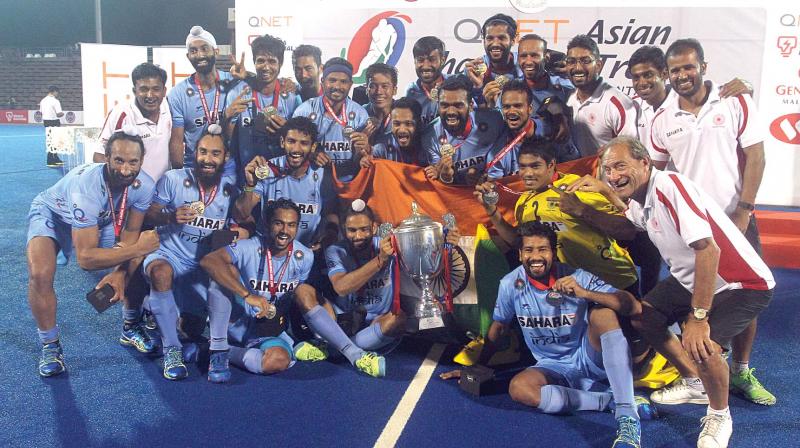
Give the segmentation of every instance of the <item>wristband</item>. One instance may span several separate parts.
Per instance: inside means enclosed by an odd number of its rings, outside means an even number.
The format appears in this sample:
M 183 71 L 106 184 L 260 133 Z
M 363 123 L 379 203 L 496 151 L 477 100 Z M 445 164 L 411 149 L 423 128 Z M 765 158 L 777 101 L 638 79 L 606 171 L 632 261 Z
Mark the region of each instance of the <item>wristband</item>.
M 255 186 L 250 187 L 252 186 L 245 185 L 243 188 L 243 191 L 246 192 L 254 192 L 255 190 Z

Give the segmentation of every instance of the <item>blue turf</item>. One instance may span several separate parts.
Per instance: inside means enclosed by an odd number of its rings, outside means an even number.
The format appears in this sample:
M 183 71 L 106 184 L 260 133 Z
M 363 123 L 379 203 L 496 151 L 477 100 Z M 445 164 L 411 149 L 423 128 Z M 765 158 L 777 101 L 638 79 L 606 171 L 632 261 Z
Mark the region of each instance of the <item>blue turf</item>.
M 119 346 L 120 314 L 118 306 L 99 316 L 83 299 L 98 275 L 81 271 L 73 262 L 58 269 L 55 280 L 68 374 L 43 380 L 35 373 L 38 353 L 34 323 L 26 304 L 27 277 L 24 252 L 27 210 L 33 196 L 59 179 L 61 172 L 44 168 L 44 136 L 40 127 L 0 126 L 0 210 L 0 446 L 218 446 L 373 446 L 429 348 L 425 342 L 416 347 L 406 343 L 387 357 L 388 377 L 379 381 L 358 374 L 347 363 L 299 363 L 287 372 L 270 377 L 258 377 L 234 368 L 232 383 L 212 386 L 194 364 L 186 381 L 174 383 L 162 379 L 157 360 Z M 476 399 L 463 394 L 454 382 L 445 382 L 433 377 L 400 438 L 399 447 L 511 446 L 610 447 L 614 429 L 611 414 L 585 413 L 570 417 L 545 416 L 512 402 L 506 393 Z M 778 396 L 778 405 L 767 409 L 735 398 L 731 401 L 735 425 L 732 446 L 793 446 L 800 437 L 800 416 L 794 405 L 800 394 L 793 381 L 800 359 L 796 341 L 800 338 L 800 305 L 796 299 L 800 284 L 798 271 L 777 270 L 778 288 L 773 304 L 762 314 L 753 363 L 761 380 Z M 645 446 L 694 447 L 703 410 L 701 406 L 660 407 L 664 419 L 643 424 Z M 436 369 L 436 374 L 453 367 L 445 362 Z

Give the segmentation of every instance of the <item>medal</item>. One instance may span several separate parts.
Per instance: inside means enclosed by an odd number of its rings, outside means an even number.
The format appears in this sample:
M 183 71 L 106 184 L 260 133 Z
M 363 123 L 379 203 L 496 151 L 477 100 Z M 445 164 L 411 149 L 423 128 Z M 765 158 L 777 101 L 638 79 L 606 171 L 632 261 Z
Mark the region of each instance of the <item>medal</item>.
M 434 87 L 430 90 L 429 94 L 429 98 L 433 101 L 438 101 L 439 95 L 439 89 L 438 87 Z
M 205 209 L 205 204 L 201 201 L 195 201 L 191 203 L 190 202 L 189 206 L 192 210 L 196 212 L 197 215 L 201 215 L 204 213 Z
M 268 178 L 270 175 L 271 170 L 269 166 L 267 165 L 257 165 L 254 171 L 255 177 L 261 180 Z
M 289 94 L 289 92 L 288 91 L 284 91 L 279 95 L 284 98 L 288 98 Z
M 278 113 L 277 109 L 273 106 L 267 106 L 262 113 L 264 114 L 265 118 L 269 119 L 270 118 Z
M 499 201 L 499 194 L 496 190 L 492 190 L 490 191 L 482 194 L 482 200 L 484 204 L 489 206 L 496 205 Z
M 477 75 L 482 77 L 487 71 L 488 70 L 488 66 L 484 62 L 480 62 L 480 63 L 473 65 L 473 69 L 476 73 Z
M 342 134 L 345 140 L 350 140 L 352 135 L 355 130 L 352 126 L 347 126 L 343 128 Z
M 564 299 L 562 294 L 554 290 L 550 290 L 545 296 L 546 302 L 552 306 L 559 306 L 563 303 Z
M 502 88 L 504 84 L 511 80 L 508 76 L 504 75 L 498 75 L 494 80 L 498 85 L 498 86 Z
M 445 143 L 441 145 L 440 149 L 440 153 L 442 158 L 448 157 L 452 157 L 454 155 L 455 149 L 452 144 L 449 143 Z
M 274 304 L 268 303 L 267 309 L 265 315 L 266 319 L 272 319 L 276 316 L 277 312 L 277 308 Z

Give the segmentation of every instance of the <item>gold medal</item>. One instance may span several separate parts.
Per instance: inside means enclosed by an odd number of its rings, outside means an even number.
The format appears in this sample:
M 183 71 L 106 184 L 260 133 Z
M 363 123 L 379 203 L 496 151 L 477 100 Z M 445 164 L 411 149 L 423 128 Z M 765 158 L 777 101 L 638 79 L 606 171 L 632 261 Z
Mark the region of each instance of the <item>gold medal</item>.
M 429 98 L 433 101 L 438 101 L 439 93 L 439 89 L 438 87 L 434 87 L 430 90 L 429 94 Z
M 478 76 L 482 76 L 487 72 L 488 68 L 488 67 L 485 62 L 481 62 L 479 63 L 474 65 L 473 68 L 476 73 Z
M 508 76 L 504 75 L 498 75 L 494 80 L 498 85 L 498 86 L 502 88 L 504 84 L 506 84 L 510 79 Z
M 455 151 L 453 145 L 449 143 L 445 143 L 441 145 L 440 149 L 440 153 L 442 158 L 448 157 L 452 157 Z
M 272 319 L 276 316 L 277 312 L 276 306 L 273 304 L 268 303 L 267 305 L 267 309 L 265 315 L 266 319 Z
M 203 215 L 203 214 L 205 210 L 205 204 L 201 201 L 194 201 L 188 206 L 198 214 L 196 215 Z
M 278 112 L 276 108 L 272 106 L 269 106 L 264 109 L 263 113 L 267 119 L 271 118 L 273 116 L 277 115 Z
M 256 178 L 260 179 L 261 180 L 268 178 L 270 175 L 271 169 L 266 165 L 258 165 L 260 166 L 256 166 L 254 174 L 255 174 Z

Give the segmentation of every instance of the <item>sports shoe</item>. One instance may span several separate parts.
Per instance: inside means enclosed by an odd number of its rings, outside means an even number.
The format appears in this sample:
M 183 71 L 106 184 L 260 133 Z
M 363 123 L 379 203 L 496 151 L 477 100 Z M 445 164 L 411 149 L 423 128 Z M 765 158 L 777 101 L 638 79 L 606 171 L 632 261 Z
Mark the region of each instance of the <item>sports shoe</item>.
M 141 353 L 148 354 L 152 354 L 157 350 L 158 344 L 146 331 L 142 322 L 138 322 L 138 323 L 130 325 L 127 330 L 123 325 L 122 333 L 119 339 L 119 343 L 124 346 L 131 346 Z
M 163 373 L 164 378 L 171 380 L 178 380 L 186 378 L 188 375 L 188 370 L 183 361 L 182 351 L 180 347 L 172 346 L 168 346 L 164 348 Z
M 659 416 L 657 408 L 646 398 L 641 396 L 635 396 L 634 400 L 640 420 L 653 420 L 658 418 Z
M 229 367 L 229 352 L 225 350 L 212 353 L 210 357 L 208 375 L 208 381 L 214 383 L 224 383 L 229 381 L 231 377 L 231 371 Z
M 641 428 L 640 421 L 632 417 L 626 416 L 622 416 L 617 419 L 618 428 L 616 432 L 616 437 L 612 445 L 612 448 L 640 448 L 641 444 Z
M 142 321 L 146 329 L 150 330 L 154 330 L 158 329 L 158 327 L 154 314 L 147 309 L 143 309 Z
M 493 354 L 488 361 L 488 366 L 494 366 L 514 363 L 520 360 L 520 356 L 519 341 L 513 332 L 509 336 L 509 343 L 507 347 Z M 482 336 L 477 336 L 470 341 L 453 359 L 455 362 L 464 366 L 471 366 L 477 363 L 480 358 L 485 342 Z
M 704 416 L 701 420 L 703 427 L 698 439 L 697 448 L 726 448 L 732 433 L 732 420 L 730 416 L 717 415 L 712 414 Z
M 63 373 L 66 369 L 63 357 L 63 351 L 59 341 L 59 340 L 43 344 L 38 366 L 39 374 L 43 377 L 51 377 Z
M 328 358 L 328 353 L 326 344 L 316 345 L 307 341 L 302 341 L 294 346 L 294 357 L 299 361 L 313 362 L 322 361 Z
M 773 394 L 766 390 L 753 373 L 755 369 L 751 368 L 743 371 L 737 374 L 732 372 L 730 374 L 730 383 L 729 387 L 731 391 L 754 403 L 767 406 L 773 406 L 776 402 L 776 398 Z
M 671 385 L 653 392 L 650 397 L 650 401 L 660 404 L 674 405 L 677 404 L 709 404 L 707 395 L 705 391 L 698 390 L 691 386 L 683 378 Z M 699 379 L 695 381 L 701 381 Z
M 362 372 L 373 377 L 385 377 L 385 358 L 372 352 L 365 352 L 355 363 L 355 367 Z

